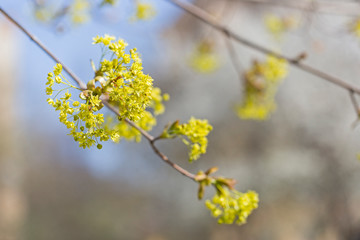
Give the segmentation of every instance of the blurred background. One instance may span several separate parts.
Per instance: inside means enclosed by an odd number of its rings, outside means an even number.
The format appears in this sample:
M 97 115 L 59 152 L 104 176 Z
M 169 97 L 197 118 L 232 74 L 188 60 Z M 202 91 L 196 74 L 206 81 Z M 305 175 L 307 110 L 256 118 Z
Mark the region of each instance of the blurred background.
M 220 168 L 219 175 L 236 178 L 238 191 L 256 190 L 260 197 L 260 204 L 243 226 L 217 224 L 201 201 L 197 200 L 197 185 L 170 168 L 157 157 L 145 141 L 139 144 L 123 141 L 119 144 L 106 143 L 101 151 L 97 149 L 80 149 L 58 120 L 58 115 L 46 104 L 45 85 L 47 73 L 52 70 L 54 63 L 35 44 L 4 17 L 0 15 L 0 143 L 0 240 L 24 239 L 28 240 L 69 239 L 143 239 L 148 240 L 187 239 L 360 239 L 360 163 L 358 159 L 360 132 L 353 124 L 357 117 L 350 100 L 348 92 L 330 83 L 294 68 L 290 68 L 289 75 L 280 86 L 276 97 L 277 109 L 267 121 L 240 120 L 234 111 L 235 104 L 241 101 L 243 85 L 229 57 L 225 37 L 168 2 L 159 0 L 148 1 L 156 10 L 156 15 L 148 21 L 133 21 L 134 1 L 121 0 L 115 7 L 106 6 L 91 10 L 91 18 L 85 24 L 74 24 L 65 18 L 49 23 L 41 22 L 35 12 L 37 1 L 13 0 L 1 0 L 0 6 L 43 42 L 49 49 L 86 82 L 93 77 L 90 60 L 98 61 L 101 53 L 98 47 L 92 45 L 92 37 L 105 34 L 115 35 L 126 40 L 130 48 L 137 47 L 144 61 L 144 72 L 152 76 L 155 85 L 171 95 L 164 114 L 158 117 L 158 125 L 152 132 L 156 136 L 167 123 L 176 120 L 187 121 L 191 116 L 208 119 L 215 129 L 210 134 L 207 154 L 191 165 L 187 161 L 186 147 L 179 140 L 159 142 L 159 148 L 175 162 L 194 173 L 215 166 Z M 292 57 L 307 52 L 305 63 L 359 86 L 360 40 L 351 27 L 360 8 L 358 1 L 271 1 L 199 0 L 192 2 L 209 12 L 231 29 L 253 42 Z M 191 64 L 196 49 L 204 40 L 210 45 L 216 60 L 205 72 Z M 247 70 L 254 59 L 263 60 L 264 56 L 239 44 L 233 43 L 242 67 Z M 275 32 L 266 19 L 271 15 L 291 19 L 297 26 Z M 213 191 L 209 187 L 204 198 L 212 197 Z

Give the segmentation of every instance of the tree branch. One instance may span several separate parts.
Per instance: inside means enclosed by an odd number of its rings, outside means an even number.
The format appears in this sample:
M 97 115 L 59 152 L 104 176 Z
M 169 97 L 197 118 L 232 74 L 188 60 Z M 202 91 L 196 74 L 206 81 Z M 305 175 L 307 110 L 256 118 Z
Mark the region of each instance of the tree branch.
M 267 55 L 272 55 L 278 58 L 282 58 L 288 61 L 292 65 L 304 71 L 323 79 L 349 91 L 351 91 L 357 94 L 360 94 L 360 88 L 357 87 L 327 73 L 300 62 L 298 59 L 293 59 L 272 51 L 262 46 L 252 42 L 246 39 L 234 32 L 230 30 L 219 22 L 212 16 L 208 13 L 195 5 L 177 0 L 163 0 L 169 2 L 189 13 L 200 20 L 216 29 L 226 35 L 238 42 L 250 48 Z
M 189 172 L 178 165 L 170 161 L 167 156 L 160 151 L 155 145 L 156 138 L 148 133 L 138 126 L 133 122 L 128 119 L 125 119 L 126 122 L 133 127 L 139 131 L 149 142 L 153 150 L 161 159 L 172 167 L 183 175 L 193 180 L 195 180 L 195 175 Z M 114 113 L 118 116 L 121 116 L 116 108 L 110 104 L 106 101 L 103 101 L 104 105 L 106 106 Z
M 258 4 L 287 8 L 310 12 L 318 12 L 324 14 L 348 15 L 358 16 L 360 11 L 360 5 L 355 2 L 336 1 L 338 2 L 331 1 L 333 2 L 327 1 L 310 1 L 288 0 L 283 1 L 275 0 L 230 0 L 235 3 Z
M 228 53 L 230 57 L 230 60 L 233 66 L 233 67 L 237 74 L 240 81 L 242 81 L 243 75 L 242 73 L 244 69 L 243 68 L 240 62 L 240 59 L 238 54 L 237 53 L 231 38 L 229 35 L 224 35 L 225 42 Z M 225 12 L 227 11 L 226 4 L 225 5 L 225 9 L 224 7 Z M 226 15 L 229 16 L 229 14 Z
M 358 119 L 360 114 L 360 109 L 358 103 L 354 94 L 354 92 L 350 91 L 349 91 L 350 98 L 356 114 Z
M 35 44 L 51 58 L 56 62 L 62 64 L 64 71 L 66 71 L 74 81 L 78 84 L 81 89 L 85 90 L 87 85 L 83 82 L 65 65 L 43 44 L 33 35 L 28 31 L 20 24 L 15 20 L 0 7 L 0 12 L 4 14 L 8 20 L 14 24 L 28 36 Z M 195 181 L 195 175 L 189 172 L 183 168 L 176 164 L 170 161 L 168 157 L 164 154 L 156 147 L 154 143 L 156 138 L 154 137 L 146 131 L 141 128 L 133 122 L 128 119 L 125 119 L 125 122 L 136 129 L 147 139 L 153 150 L 162 160 L 173 168 L 180 173 L 185 176 Z M 102 100 L 103 104 L 118 116 L 121 116 L 118 110 L 113 106 L 105 100 Z
M 9 15 L 0 7 L 0 11 L 8 20 L 14 24 L 28 36 L 35 44 L 39 47 L 51 58 L 56 62 L 61 64 L 63 67 L 63 68 L 78 85 L 81 89 L 85 90 L 86 88 L 86 84 L 80 80 L 81 79 L 77 76 L 58 59 L 50 50 L 33 35 L 28 31 L 21 25 Z
M 241 83 L 243 79 L 242 69 L 243 69 L 241 64 L 240 61 L 238 54 L 237 54 L 232 42 L 232 39 L 227 36 L 224 36 L 228 53 L 230 57 L 231 62 L 236 73 L 237 74 L 240 81 Z

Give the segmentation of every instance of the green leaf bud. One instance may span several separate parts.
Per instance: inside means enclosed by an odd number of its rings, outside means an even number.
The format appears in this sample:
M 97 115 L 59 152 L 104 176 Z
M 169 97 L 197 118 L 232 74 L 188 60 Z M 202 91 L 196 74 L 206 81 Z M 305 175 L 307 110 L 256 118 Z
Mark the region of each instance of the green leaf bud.
M 209 169 L 204 173 L 207 175 L 212 175 L 210 174 L 214 173 L 218 171 L 218 167 L 213 167 Z
M 201 200 L 203 198 L 205 190 L 205 184 L 202 182 L 199 183 L 198 195 L 198 199 Z

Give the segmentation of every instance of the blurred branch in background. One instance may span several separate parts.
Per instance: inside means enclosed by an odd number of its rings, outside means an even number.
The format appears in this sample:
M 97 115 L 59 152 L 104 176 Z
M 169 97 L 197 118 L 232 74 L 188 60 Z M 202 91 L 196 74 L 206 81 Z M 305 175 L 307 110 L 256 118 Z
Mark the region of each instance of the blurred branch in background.
M 345 81 L 341 79 L 331 75 L 326 72 L 322 71 L 311 66 L 303 63 L 302 62 L 306 56 L 304 53 L 299 54 L 299 56 L 292 58 L 287 57 L 279 53 L 273 51 L 263 46 L 257 44 L 244 38 L 230 29 L 222 23 L 218 21 L 213 16 L 209 14 L 204 10 L 190 3 L 185 2 L 178 0 L 163 0 L 169 2 L 189 13 L 200 20 L 221 32 L 230 39 L 231 39 L 250 48 L 260 52 L 267 55 L 271 55 L 280 58 L 284 59 L 292 65 L 302 70 L 334 84 L 344 89 L 348 90 L 349 93 L 354 94 L 352 93 L 360 94 L 360 88 Z M 231 56 L 232 61 L 238 66 L 239 65 L 235 59 L 234 52 Z
M 315 0 L 317 1 L 310 0 L 306 1 L 288 0 L 233 0 L 229 0 L 230 2 L 237 3 L 242 3 L 258 5 L 262 5 L 272 7 L 290 8 L 302 11 L 314 12 L 327 14 L 346 15 L 352 15 L 357 16 L 360 11 L 360 3 L 356 1 L 321 1 Z

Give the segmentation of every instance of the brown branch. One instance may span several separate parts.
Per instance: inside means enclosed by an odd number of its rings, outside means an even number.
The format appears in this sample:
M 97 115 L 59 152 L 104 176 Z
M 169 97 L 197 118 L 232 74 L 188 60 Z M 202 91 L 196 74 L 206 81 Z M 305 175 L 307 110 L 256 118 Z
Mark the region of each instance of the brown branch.
M 128 119 L 125 119 L 126 122 L 133 127 L 139 131 L 149 142 L 153 150 L 161 159 L 172 167 L 183 175 L 193 180 L 195 180 L 195 175 L 189 172 L 178 165 L 170 161 L 167 156 L 160 151 L 155 145 L 156 138 L 138 126 L 133 122 Z M 116 108 L 107 102 L 107 101 L 103 101 L 104 105 L 106 106 L 114 113 L 118 116 L 121 116 Z
M 177 0 L 163 0 L 169 2 L 184 10 L 205 23 L 209 25 L 238 42 L 246 46 L 264 54 L 268 55 L 272 55 L 279 58 L 282 58 L 288 61 L 289 63 L 298 68 L 313 75 L 317 76 L 340 87 L 346 89 L 360 95 L 360 88 L 357 87 L 327 73 L 312 67 L 301 62 L 296 59 L 290 58 L 278 53 L 276 53 L 262 46 L 252 42 L 246 39 L 234 32 L 230 30 L 225 26 L 217 21 L 215 18 L 205 11 L 195 5 Z
M 128 123 L 131 126 L 138 130 L 147 140 L 151 142 L 154 141 L 154 137 L 144 130 L 137 125 L 133 122 L 128 119 L 124 119 L 124 121 Z M 104 100 L 102 100 L 103 104 L 114 113 L 118 116 L 121 117 L 117 108 L 112 105 L 108 102 Z
M 85 90 L 86 88 L 86 84 L 80 80 L 81 79 L 77 76 L 58 59 L 51 51 L 33 35 L 28 31 L 14 19 L 9 15 L 0 7 L 0 11 L 8 20 L 14 24 L 20 29 L 39 47 L 51 58 L 56 62 L 61 64 L 63 67 L 63 68 L 70 76 L 79 86 L 81 89 Z
M 231 62 L 236 73 L 237 74 L 240 81 L 241 83 L 243 79 L 242 69 L 243 69 L 241 64 L 239 58 L 238 54 L 237 54 L 232 42 L 232 39 L 227 36 L 224 36 L 226 43 L 226 47 L 228 51 L 228 53 L 230 57 Z
M 228 53 L 230 57 L 230 60 L 240 80 L 242 80 L 243 76 L 242 74 L 243 68 L 240 62 L 239 56 L 237 53 L 231 38 L 229 35 L 224 35 L 225 42 Z M 227 10 L 227 5 L 225 1 L 224 7 L 225 13 Z M 229 16 L 229 14 L 226 15 Z
M 360 110 L 359 105 L 356 99 L 356 97 L 354 93 L 355 92 L 349 91 L 350 98 L 356 114 L 357 119 L 359 119 L 360 114 Z
M 171 167 L 175 169 L 183 175 L 195 181 L 196 181 L 195 176 L 195 175 L 189 172 L 178 165 L 170 161 L 166 155 L 165 155 L 161 152 L 159 150 L 155 145 L 155 143 L 154 141 L 150 141 L 150 144 L 155 153 L 165 162 L 171 166 Z
M 232 0 L 232 2 L 240 3 L 253 4 L 259 4 L 287 8 L 310 12 L 316 12 L 324 14 L 348 15 L 358 16 L 360 11 L 360 5 L 355 2 L 344 2 L 338 1 L 340 2 L 320 1 L 310 1 L 288 0 L 283 1 L 275 0 L 235 0 L 237 1 Z
M 15 20 L 10 16 L 0 7 L 0 12 L 4 14 L 8 20 L 16 25 L 20 29 L 43 51 L 51 58 L 56 62 L 62 64 L 63 68 L 78 85 L 82 89 L 86 89 L 86 85 L 65 65 L 47 48 L 33 35 Z M 141 128 L 133 122 L 128 119 L 125 119 L 126 123 L 138 130 L 141 134 L 143 136 L 148 140 L 154 152 L 166 163 L 183 175 L 195 181 L 195 175 L 189 172 L 178 165 L 170 161 L 167 156 L 160 151 L 155 145 L 154 142 L 156 138 Z M 107 107 L 118 116 L 121 116 L 119 112 L 115 107 L 109 104 L 106 100 L 102 100 L 103 104 Z

